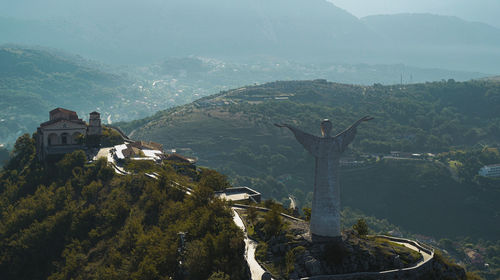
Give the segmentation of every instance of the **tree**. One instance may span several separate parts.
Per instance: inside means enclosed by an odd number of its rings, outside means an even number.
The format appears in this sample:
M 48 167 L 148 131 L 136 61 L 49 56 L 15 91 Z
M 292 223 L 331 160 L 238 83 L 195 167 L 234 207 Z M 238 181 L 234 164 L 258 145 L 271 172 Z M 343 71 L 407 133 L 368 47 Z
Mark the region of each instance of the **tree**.
M 11 170 L 22 170 L 26 164 L 28 164 L 35 156 L 35 142 L 33 138 L 28 134 L 24 134 L 17 139 L 9 162 L 6 167 L 6 169 Z
M 363 236 L 368 234 L 369 233 L 369 229 L 367 224 L 365 220 L 366 219 L 358 219 L 357 223 L 354 226 L 353 224 L 353 228 L 359 235 Z
M 3 164 L 7 163 L 6 162 L 9 158 L 9 154 L 8 150 L 2 147 L 0 147 L 0 168 Z
M 305 218 L 306 221 L 310 221 L 311 217 L 311 210 L 312 212 L 311 208 L 307 207 L 305 207 L 301 210 L 303 210 Z
M 253 207 L 249 207 L 247 210 L 247 217 L 250 224 L 254 225 L 256 221 L 257 217 L 257 210 Z
M 61 160 L 55 165 L 58 167 L 61 178 L 69 178 L 72 173 L 72 170 L 77 167 L 83 167 L 85 163 L 87 160 L 85 153 L 81 150 L 77 150 L 73 152 L 64 156 L 62 160 Z
M 208 204 L 213 197 L 214 193 L 212 189 L 203 185 L 199 185 L 194 188 L 194 189 L 190 198 L 194 201 L 195 205 L 199 206 L 203 206 Z
M 212 242 L 210 240 L 195 240 L 188 244 L 186 250 L 186 257 L 185 266 L 188 273 L 188 279 L 207 279 L 212 267 L 212 261 L 210 249 L 210 244 L 204 241 Z
M 277 209 L 277 207 L 274 207 L 264 215 L 264 223 L 263 230 L 267 237 L 268 238 L 273 237 L 271 236 L 276 236 L 280 233 L 283 226 L 283 222 Z
M 230 187 L 230 184 L 227 179 L 227 176 L 220 173 L 214 170 L 207 169 L 203 169 L 202 173 L 201 174 L 200 185 L 206 187 L 211 188 L 211 189 L 216 191 L 218 190 L 222 190 Z
M 212 274 L 208 279 L 209 280 L 230 280 L 230 279 L 229 275 L 225 274 L 224 272 L 218 271 L 213 273 Z

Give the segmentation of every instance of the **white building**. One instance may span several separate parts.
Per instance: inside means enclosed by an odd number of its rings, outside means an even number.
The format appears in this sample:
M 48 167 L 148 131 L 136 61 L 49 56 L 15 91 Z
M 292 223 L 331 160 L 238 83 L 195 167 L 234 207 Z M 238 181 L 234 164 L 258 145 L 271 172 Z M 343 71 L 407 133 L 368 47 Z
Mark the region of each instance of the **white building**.
M 483 166 L 478 172 L 480 176 L 489 177 L 500 177 L 500 164 L 493 164 L 495 165 L 491 165 Z

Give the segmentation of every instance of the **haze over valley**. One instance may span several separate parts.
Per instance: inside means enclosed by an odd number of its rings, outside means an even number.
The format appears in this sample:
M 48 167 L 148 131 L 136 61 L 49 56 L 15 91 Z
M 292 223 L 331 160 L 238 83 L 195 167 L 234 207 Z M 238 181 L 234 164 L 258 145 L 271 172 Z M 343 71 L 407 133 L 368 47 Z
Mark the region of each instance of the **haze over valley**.
M 105 0 L 30 0 L 0 1 L 0 279 L 109 279 L 295 279 L 324 274 L 379 273 L 397 278 L 410 275 L 417 279 L 500 279 L 500 25 L 497 1 L 323 0 Z M 310 224 L 317 182 L 336 186 L 340 207 L 329 208 L 339 234 L 315 236 Z M 315 143 L 350 143 L 348 149 L 335 155 L 332 173 L 316 181 L 317 155 L 308 154 L 305 135 Z M 334 138 L 321 139 L 325 123 L 332 121 Z M 304 130 L 301 138 L 284 127 Z M 231 203 L 217 198 L 240 197 Z
M 454 17 L 424 14 L 383 15 L 358 19 L 347 11 L 323 0 L 272 0 L 210 1 L 150 0 L 138 2 L 128 1 L 71 1 L 55 0 L 43 2 L 23 0 L 0 2 L 0 28 L 3 32 L 0 43 L 17 43 L 58 48 L 106 63 L 127 64 L 138 64 L 153 63 L 168 57 L 182 57 L 191 55 L 241 61 L 256 61 L 271 57 L 303 62 L 390 64 L 403 64 L 427 68 L 436 68 L 489 73 L 499 73 L 500 30 L 495 27 Z

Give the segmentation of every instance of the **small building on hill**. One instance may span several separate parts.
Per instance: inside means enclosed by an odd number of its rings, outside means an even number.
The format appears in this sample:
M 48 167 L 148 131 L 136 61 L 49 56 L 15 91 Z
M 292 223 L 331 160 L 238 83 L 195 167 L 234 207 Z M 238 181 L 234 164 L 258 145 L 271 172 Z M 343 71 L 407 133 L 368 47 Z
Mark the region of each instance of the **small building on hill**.
M 149 160 L 157 162 L 161 162 L 164 157 L 164 154 L 162 150 L 150 149 L 146 147 L 141 145 L 136 144 L 142 141 L 138 141 L 133 143 L 128 143 L 114 146 L 113 149 L 111 149 L 114 159 L 121 163 L 126 159 L 135 160 Z M 151 148 L 152 146 L 147 145 Z
M 90 118 L 91 126 L 78 117 L 77 113 L 73 111 L 61 108 L 57 108 L 49 112 L 49 121 L 42 123 L 37 129 L 36 143 L 37 155 L 40 160 L 44 160 L 47 156 L 54 155 L 58 155 L 70 153 L 76 150 L 85 148 L 83 142 L 83 138 L 89 134 L 94 135 L 100 135 L 102 131 L 99 113 L 95 112 L 90 114 Z
M 478 173 L 480 176 L 489 177 L 500 177 L 500 164 L 495 164 L 493 165 L 488 165 L 484 166 L 480 169 Z
M 235 187 L 231 188 L 228 188 L 220 191 L 216 191 L 215 194 L 216 197 L 230 201 L 239 202 L 247 201 L 256 202 L 258 203 L 261 202 L 261 194 L 258 192 L 250 188 L 246 187 Z

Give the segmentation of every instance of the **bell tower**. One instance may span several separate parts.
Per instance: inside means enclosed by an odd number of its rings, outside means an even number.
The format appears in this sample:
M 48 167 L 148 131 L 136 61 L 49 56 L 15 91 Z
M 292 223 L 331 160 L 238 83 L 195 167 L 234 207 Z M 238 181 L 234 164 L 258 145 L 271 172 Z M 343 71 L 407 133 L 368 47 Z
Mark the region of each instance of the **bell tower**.
M 99 113 L 95 111 L 91 113 L 90 112 L 88 131 L 88 135 L 101 135 L 102 133 L 102 129 L 101 122 L 100 113 Z

